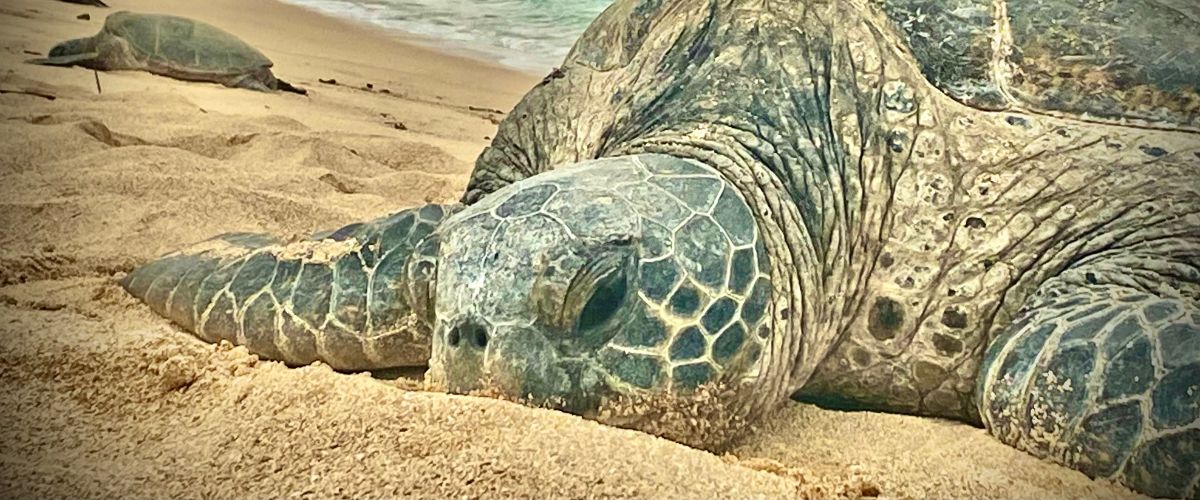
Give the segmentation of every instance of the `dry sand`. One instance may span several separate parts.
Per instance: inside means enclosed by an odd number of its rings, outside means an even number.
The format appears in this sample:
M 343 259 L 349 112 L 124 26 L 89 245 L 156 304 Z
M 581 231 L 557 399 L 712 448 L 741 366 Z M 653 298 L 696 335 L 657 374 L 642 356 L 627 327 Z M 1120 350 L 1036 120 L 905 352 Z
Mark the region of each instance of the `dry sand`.
M 411 391 L 364 376 L 338 374 L 323 366 L 292 369 L 253 358 L 240 348 L 205 345 L 154 315 L 114 284 L 125 271 L 168 250 L 228 231 L 302 233 L 378 216 L 425 201 L 453 201 L 464 187 L 472 160 L 495 131 L 494 114 L 469 107 L 509 109 L 538 77 L 415 46 L 411 42 L 266 0 L 109 1 L 115 8 L 176 13 L 204 19 L 237 33 L 275 59 L 279 76 L 310 89 L 310 96 L 270 95 L 135 73 L 100 74 L 103 94 L 97 95 L 91 71 L 23 65 L 28 51 L 44 53 L 55 41 L 95 33 L 108 11 L 46 0 L 5 0 L 0 6 L 0 363 L 0 497 L 195 498 L 461 496 L 607 497 L 848 496 L 995 498 L 1106 498 L 1131 496 L 1129 492 L 1009 449 L 974 427 L 930 419 L 868 413 L 839 413 L 791 403 L 724 457 L 638 433 L 601 426 L 572 416 L 490 400 Z M 320 85 L 318 78 L 336 78 L 342 85 Z

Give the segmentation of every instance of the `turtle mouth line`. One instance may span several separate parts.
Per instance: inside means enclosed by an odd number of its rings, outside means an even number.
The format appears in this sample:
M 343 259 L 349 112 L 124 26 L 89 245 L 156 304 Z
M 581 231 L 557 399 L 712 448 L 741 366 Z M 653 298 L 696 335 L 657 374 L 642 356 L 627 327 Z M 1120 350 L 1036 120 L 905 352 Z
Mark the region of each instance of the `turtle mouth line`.
M 510 381 L 517 383 L 501 384 L 496 387 L 511 397 L 516 397 L 524 404 L 531 406 L 559 411 L 591 419 L 598 415 L 602 400 L 613 392 L 605 374 L 593 359 L 574 356 L 566 359 L 561 358 L 543 361 L 542 368 L 528 367 L 522 370 L 502 370 Z

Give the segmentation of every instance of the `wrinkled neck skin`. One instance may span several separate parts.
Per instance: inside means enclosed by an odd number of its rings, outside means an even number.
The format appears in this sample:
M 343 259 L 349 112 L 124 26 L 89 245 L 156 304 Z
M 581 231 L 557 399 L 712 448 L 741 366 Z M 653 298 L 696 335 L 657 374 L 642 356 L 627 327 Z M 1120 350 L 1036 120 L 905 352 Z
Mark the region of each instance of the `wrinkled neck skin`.
M 654 153 L 698 161 L 712 167 L 743 195 L 754 216 L 770 257 L 772 333 L 759 375 L 739 397 L 751 415 L 760 414 L 802 387 L 844 331 L 847 318 L 862 308 L 862 293 L 870 272 L 878 234 L 884 231 L 886 194 L 901 172 L 885 136 L 885 120 L 916 120 L 915 104 L 903 95 L 902 77 L 882 64 L 879 34 L 860 19 L 853 7 L 829 5 L 813 6 L 751 2 L 715 3 L 677 0 L 665 2 L 648 15 L 639 11 L 653 2 L 618 1 L 588 31 L 570 54 L 562 76 L 532 91 L 503 124 L 495 143 L 482 154 L 465 200 L 470 201 L 512 180 L 588 158 Z M 898 116 L 886 115 L 885 104 L 902 108 Z M 910 140 L 898 135 L 891 142 Z
M 652 152 L 700 162 L 714 169 L 743 196 L 752 211 L 770 257 L 772 334 L 760 373 L 737 398 L 755 416 L 803 388 L 808 396 L 844 398 L 871 408 L 978 421 L 973 395 L 981 354 L 1040 283 L 1088 254 L 1164 239 L 1183 244 L 1195 196 L 1196 135 L 1125 128 L 1015 111 L 986 113 L 959 104 L 931 85 L 881 13 L 860 2 L 794 2 L 670 0 L 617 1 L 580 39 L 561 70 L 527 95 L 502 125 L 495 141 L 480 157 L 463 201 L 471 202 L 513 181 L 590 159 Z

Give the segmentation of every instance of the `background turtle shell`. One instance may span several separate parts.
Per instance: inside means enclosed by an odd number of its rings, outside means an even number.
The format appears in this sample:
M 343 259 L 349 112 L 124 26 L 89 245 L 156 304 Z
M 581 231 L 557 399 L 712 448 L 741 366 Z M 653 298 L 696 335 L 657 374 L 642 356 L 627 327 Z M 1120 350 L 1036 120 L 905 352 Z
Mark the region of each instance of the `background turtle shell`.
M 877 0 L 894 25 L 905 36 L 926 77 L 941 90 L 961 102 L 981 109 L 1000 110 L 1016 105 L 1039 110 L 1116 120 L 1135 119 L 1158 124 L 1200 127 L 1200 3 L 1190 0 L 1011 0 L 995 3 L 991 0 Z M 1003 75 L 996 75 L 993 42 L 998 32 L 1011 48 L 1000 59 Z
M 106 19 L 104 31 L 129 42 L 132 48 L 152 66 L 163 66 L 183 73 L 224 74 L 234 75 L 273 65 L 270 59 L 235 36 L 206 23 L 176 16 L 141 14 L 126 12 L 119 12 L 111 15 Z

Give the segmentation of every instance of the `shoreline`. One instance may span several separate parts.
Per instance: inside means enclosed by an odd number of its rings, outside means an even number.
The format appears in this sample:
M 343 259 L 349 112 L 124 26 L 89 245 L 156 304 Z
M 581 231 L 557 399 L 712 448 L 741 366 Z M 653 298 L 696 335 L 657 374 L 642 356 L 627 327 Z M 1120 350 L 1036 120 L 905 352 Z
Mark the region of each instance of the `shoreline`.
M 339 15 L 313 6 L 287 0 L 272 0 L 286 5 L 300 8 L 342 22 L 347 22 L 368 31 L 375 32 L 385 37 L 393 38 L 405 44 L 412 45 L 450 56 L 466 58 L 484 65 L 534 76 L 541 78 L 562 64 L 562 60 L 546 64 L 542 67 L 537 63 L 529 62 L 525 65 L 504 62 L 494 59 L 504 59 L 501 55 L 482 48 L 473 48 L 471 44 L 446 40 L 405 30 L 401 27 L 391 27 L 347 15 Z M 522 60 L 531 61 L 533 58 L 516 57 L 512 60 Z
M 110 9 L 58 2 L 17 0 L 0 8 L 22 22 L 10 28 L 10 35 L 19 42 L 0 58 L 5 66 L 47 82 L 95 90 L 97 77 L 105 93 L 152 90 L 184 94 L 203 109 L 248 116 L 282 115 L 315 129 L 338 130 L 353 127 L 414 138 L 438 146 L 468 166 L 495 134 L 496 125 L 503 115 L 476 110 L 509 111 L 542 77 L 462 55 L 427 47 L 380 27 L 328 15 L 308 8 L 276 0 L 260 1 L 218 0 L 196 3 L 179 0 L 109 0 Z M 216 84 L 179 81 L 138 71 L 104 72 L 95 77 L 90 69 L 31 66 L 22 62 L 36 54 L 44 54 L 59 41 L 98 33 L 107 15 L 120 10 L 177 15 L 204 21 L 231 33 L 266 54 L 274 63 L 273 72 L 281 79 L 310 91 L 307 97 L 228 90 Z M 76 15 L 90 14 L 91 20 L 78 20 Z M 334 86 L 320 81 L 337 80 Z M 390 131 L 373 128 L 386 125 Z
M 159 2 L 152 0 L 112 0 L 110 9 L 93 9 L 97 12 L 113 12 L 123 9 L 143 12 L 179 15 L 205 21 L 238 36 L 265 53 L 276 63 L 274 69 L 281 78 L 316 83 L 320 75 L 296 78 L 298 68 L 311 65 L 302 59 L 311 58 L 336 61 L 382 81 L 414 90 L 423 97 L 451 99 L 479 98 L 493 92 L 498 97 L 487 101 L 491 108 L 510 101 L 512 95 L 520 96 L 544 76 L 508 67 L 486 59 L 439 48 L 415 35 L 328 14 L 306 7 L 278 0 L 243 2 L 235 0 L 214 0 L 197 4 L 180 1 Z

